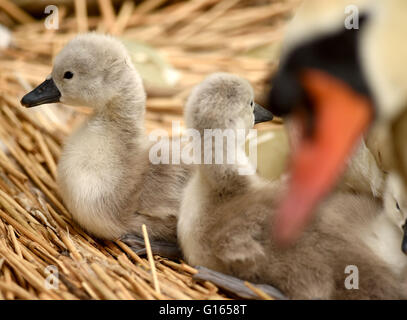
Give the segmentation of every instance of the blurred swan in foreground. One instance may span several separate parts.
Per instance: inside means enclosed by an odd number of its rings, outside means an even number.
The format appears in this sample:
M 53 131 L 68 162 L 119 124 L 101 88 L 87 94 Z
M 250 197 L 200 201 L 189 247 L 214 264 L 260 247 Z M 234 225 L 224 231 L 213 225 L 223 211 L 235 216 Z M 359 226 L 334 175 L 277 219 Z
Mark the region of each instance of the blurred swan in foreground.
M 374 122 L 373 138 L 367 136 L 367 145 L 383 171 L 396 170 L 407 182 L 407 150 L 404 146 L 407 133 L 407 70 L 404 66 L 407 59 L 407 43 L 404 38 L 407 33 L 407 21 L 405 17 L 407 2 L 403 0 L 351 0 L 306 0 L 302 5 L 288 28 L 280 68 L 273 80 L 269 103 L 270 110 L 278 116 L 289 116 L 299 133 L 299 142 L 292 154 L 290 167 L 291 179 L 288 190 L 278 210 L 275 225 L 275 235 L 281 244 L 291 243 L 300 236 L 301 231 L 311 220 L 313 209 L 329 192 L 337 182 L 345 167 L 345 162 L 369 127 Z M 353 12 L 358 24 L 354 25 L 349 18 Z

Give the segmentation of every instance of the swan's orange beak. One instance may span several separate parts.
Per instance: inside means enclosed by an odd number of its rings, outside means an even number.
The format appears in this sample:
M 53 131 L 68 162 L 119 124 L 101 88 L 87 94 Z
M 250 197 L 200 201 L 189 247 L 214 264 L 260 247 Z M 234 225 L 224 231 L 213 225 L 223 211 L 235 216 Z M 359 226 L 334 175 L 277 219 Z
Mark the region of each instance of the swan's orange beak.
M 348 84 L 322 71 L 308 69 L 301 74 L 301 82 L 313 107 L 314 118 L 312 135 L 303 132 L 301 140 L 293 151 L 291 163 L 291 179 L 289 183 L 288 191 L 282 201 L 276 214 L 272 233 L 280 245 L 287 245 L 298 239 L 302 231 L 312 218 L 312 213 L 318 202 L 332 189 L 345 167 L 346 161 L 373 119 L 373 108 L 369 99 L 351 88 Z M 303 120 L 296 124 L 304 126 Z

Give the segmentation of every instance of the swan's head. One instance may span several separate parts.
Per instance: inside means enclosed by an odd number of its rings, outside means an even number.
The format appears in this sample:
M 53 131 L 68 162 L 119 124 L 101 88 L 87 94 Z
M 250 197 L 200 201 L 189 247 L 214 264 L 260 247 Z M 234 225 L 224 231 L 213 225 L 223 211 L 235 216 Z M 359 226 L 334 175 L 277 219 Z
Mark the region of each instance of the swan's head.
M 129 89 L 139 93 L 141 101 L 145 99 L 145 94 L 141 79 L 132 64 L 125 48 L 121 42 L 110 36 L 93 33 L 78 36 L 69 42 L 55 58 L 52 72 L 45 81 L 32 91 L 23 97 L 21 103 L 28 107 L 54 102 L 60 102 L 71 105 L 79 105 L 93 107 L 100 107 L 121 96 Z
M 403 150 L 407 124 L 407 73 L 404 67 L 407 56 L 407 43 L 404 39 L 407 31 L 407 21 L 404 16 L 407 9 L 407 1 L 399 0 L 378 1 L 374 0 L 340 0 L 336 1 L 308 0 L 303 2 L 289 28 L 279 69 L 272 81 L 272 88 L 269 95 L 269 108 L 277 116 L 290 116 L 297 132 L 300 132 L 298 142 L 292 153 L 290 169 L 291 181 L 287 192 L 277 210 L 273 234 L 280 243 L 289 244 L 298 239 L 305 226 L 311 222 L 314 210 L 319 203 L 334 187 L 344 170 L 346 161 L 362 136 L 373 123 L 385 124 L 393 138 L 389 145 L 394 147 L 394 169 L 404 176 L 404 181 L 407 182 L 407 153 Z M 390 128 L 393 124 L 398 128 Z
M 210 129 L 251 129 L 255 123 L 272 120 L 273 116 L 270 112 L 255 103 L 253 90 L 248 81 L 232 74 L 222 73 L 216 73 L 209 76 L 202 82 L 195 87 L 189 97 L 185 109 L 185 115 L 187 127 L 199 130 Z
M 400 176 L 394 173 L 390 173 L 386 179 L 386 183 L 384 195 L 384 211 L 386 215 L 395 226 L 404 234 L 402 246 L 402 251 L 407 254 L 407 228 L 406 224 L 407 218 L 407 194 L 402 180 Z

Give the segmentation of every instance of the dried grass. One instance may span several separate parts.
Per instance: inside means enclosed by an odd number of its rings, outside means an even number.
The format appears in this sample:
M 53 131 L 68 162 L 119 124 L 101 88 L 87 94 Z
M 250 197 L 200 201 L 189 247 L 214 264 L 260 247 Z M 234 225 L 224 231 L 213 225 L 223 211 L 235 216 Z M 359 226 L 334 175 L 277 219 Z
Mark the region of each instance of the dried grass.
M 0 52 L 0 268 L 0 299 L 230 299 L 210 282 L 196 282 L 191 276 L 198 271 L 183 262 L 164 259 L 149 252 L 148 259 L 139 257 L 120 241 L 100 241 L 90 236 L 73 222 L 70 214 L 63 204 L 55 181 L 57 164 L 63 140 L 90 111 L 82 108 L 73 109 L 59 105 L 27 110 L 20 106 L 19 100 L 29 89 L 42 81 L 50 71 L 53 56 L 78 32 L 97 30 L 143 41 L 157 48 L 181 74 L 181 79 L 174 90 L 148 88 L 146 126 L 149 131 L 158 128 L 170 129 L 172 120 L 182 120 L 182 106 L 192 86 L 209 73 L 221 70 L 241 75 L 251 81 L 257 91 L 262 89 L 265 79 L 274 65 L 265 60 L 248 57 L 243 54 L 260 46 L 276 42 L 280 39 L 284 22 L 298 1 L 191 0 L 182 1 L 149 0 L 136 5 L 131 1 L 114 1 L 122 5 L 116 12 L 110 0 L 97 0 L 100 16 L 88 16 L 85 0 L 72 1 L 72 13 L 66 0 L 60 7 L 60 30 L 45 30 L 43 23 L 8 0 L 0 0 L 0 23 L 11 24 L 14 39 L 13 46 Z M 56 289 L 48 289 L 45 285 L 46 278 L 50 280 L 49 265 L 58 267 L 59 285 Z M 261 298 L 271 298 L 248 284 Z

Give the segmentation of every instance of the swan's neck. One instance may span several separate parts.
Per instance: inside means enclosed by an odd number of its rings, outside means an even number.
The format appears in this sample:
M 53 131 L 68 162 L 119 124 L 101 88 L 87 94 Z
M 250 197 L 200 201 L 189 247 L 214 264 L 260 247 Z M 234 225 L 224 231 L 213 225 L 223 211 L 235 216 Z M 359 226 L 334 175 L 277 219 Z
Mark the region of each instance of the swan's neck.
M 141 84 L 136 78 L 129 77 L 126 82 L 121 85 L 121 89 L 117 90 L 117 94 L 107 101 L 103 102 L 101 107 L 96 108 L 92 120 L 104 125 L 124 134 L 127 134 L 134 137 L 144 136 L 145 97 L 144 89 L 140 88 Z
M 245 153 L 244 148 L 244 139 L 237 138 L 234 142 L 234 146 L 232 146 L 233 142 L 224 138 L 222 143 L 217 144 L 214 138 L 210 144 L 208 137 L 204 136 L 201 140 L 201 148 L 202 152 L 201 159 L 202 163 L 199 168 L 203 181 L 206 182 L 212 191 L 221 196 L 228 195 L 234 195 L 238 193 L 243 192 L 248 189 L 251 184 L 257 177 L 255 171 Z

